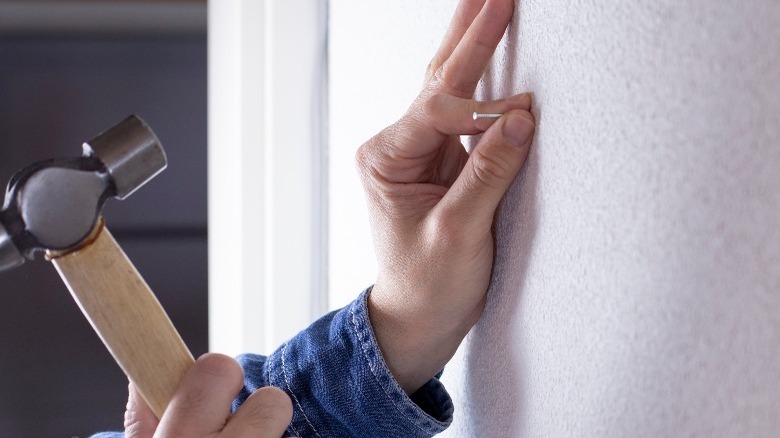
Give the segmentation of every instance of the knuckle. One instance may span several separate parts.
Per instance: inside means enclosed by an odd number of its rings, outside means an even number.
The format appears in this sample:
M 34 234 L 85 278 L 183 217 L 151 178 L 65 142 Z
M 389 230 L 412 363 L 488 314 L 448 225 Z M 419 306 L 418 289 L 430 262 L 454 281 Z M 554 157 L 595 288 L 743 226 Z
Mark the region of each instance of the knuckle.
M 381 205 L 385 203 L 385 200 L 392 197 L 392 185 L 388 183 L 382 175 L 382 167 L 381 160 L 378 156 L 381 152 L 377 151 L 380 145 L 372 140 L 358 148 L 355 155 L 355 165 L 366 195 L 369 202 L 374 205 Z
M 505 181 L 513 175 L 513 165 L 508 159 L 500 154 L 488 154 L 478 148 L 472 152 L 472 163 L 474 183 L 480 184 L 491 188 L 499 185 Z
M 426 237 L 428 235 L 431 246 L 450 248 L 457 247 L 459 243 L 466 240 L 469 233 L 467 221 L 446 211 L 443 211 L 438 214 L 431 215 L 427 223 Z
M 445 104 L 446 96 L 441 93 L 432 93 L 422 98 L 421 107 L 421 111 L 423 115 L 430 118 L 434 118 L 441 113 L 441 109 Z
M 459 95 L 472 95 L 474 89 L 478 83 L 478 80 L 474 81 L 455 81 L 447 68 L 447 64 L 444 64 L 435 71 L 430 82 L 432 88 L 448 93 Z
M 384 134 L 385 130 L 384 130 L 373 137 L 358 148 L 354 157 L 354 162 L 362 179 L 363 178 L 370 176 L 374 173 L 377 165 L 378 157 L 382 152 L 385 147 L 386 142 Z
M 359 147 L 355 154 L 355 163 L 360 177 L 364 185 L 365 185 L 371 180 L 375 179 L 377 174 L 377 157 L 376 159 L 378 145 L 369 142 Z
M 444 66 L 443 65 L 439 66 L 430 72 L 431 80 L 431 84 L 433 85 L 443 83 L 445 82 L 445 75 Z
M 369 149 L 368 143 L 365 143 L 359 147 L 356 152 L 354 158 L 355 164 L 361 172 L 368 166 L 369 160 L 369 154 L 368 147 Z
M 439 63 L 437 59 L 433 58 L 427 65 L 425 71 L 425 77 L 429 80 L 434 77 L 438 68 Z
M 449 76 L 444 65 L 435 70 L 432 74 L 431 79 L 429 86 L 431 89 L 441 91 L 446 91 L 454 89 L 450 86 Z

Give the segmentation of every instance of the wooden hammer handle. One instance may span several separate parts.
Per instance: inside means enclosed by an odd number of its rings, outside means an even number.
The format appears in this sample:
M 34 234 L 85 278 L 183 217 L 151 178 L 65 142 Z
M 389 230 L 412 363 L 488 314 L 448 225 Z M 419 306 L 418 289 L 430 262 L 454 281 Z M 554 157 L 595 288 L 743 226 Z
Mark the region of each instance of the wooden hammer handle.
M 93 236 L 93 240 L 77 250 L 52 258 L 52 262 L 86 317 L 129 379 L 137 388 L 157 417 L 161 418 L 181 379 L 195 360 L 158 301 L 154 294 L 101 221 Z

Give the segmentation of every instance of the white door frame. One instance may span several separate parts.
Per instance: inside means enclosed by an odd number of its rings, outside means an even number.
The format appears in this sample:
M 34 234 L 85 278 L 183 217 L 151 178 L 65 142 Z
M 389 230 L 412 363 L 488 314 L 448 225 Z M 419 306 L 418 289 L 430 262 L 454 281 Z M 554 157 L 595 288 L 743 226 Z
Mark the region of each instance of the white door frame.
M 209 315 L 209 336 L 210 350 L 233 355 L 243 352 L 268 353 L 307 325 L 325 310 L 327 295 L 325 288 L 324 203 L 323 121 L 324 115 L 327 2 L 307 0 L 221 0 L 208 2 L 209 83 L 208 87 Z

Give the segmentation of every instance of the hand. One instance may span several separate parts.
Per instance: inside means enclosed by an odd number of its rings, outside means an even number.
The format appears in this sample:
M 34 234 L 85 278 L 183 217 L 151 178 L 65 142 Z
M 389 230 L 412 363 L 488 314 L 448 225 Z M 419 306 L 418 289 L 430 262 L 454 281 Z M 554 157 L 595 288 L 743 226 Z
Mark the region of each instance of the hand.
M 133 385 L 129 385 L 129 396 L 125 418 L 125 438 L 176 437 L 235 437 L 278 438 L 284 433 L 292 418 L 292 405 L 290 399 L 282 390 L 272 387 L 265 387 L 252 394 L 231 417 L 230 412 L 231 403 L 243 385 L 243 371 L 238 363 L 230 357 L 214 354 L 206 354 L 198 359 L 182 380 L 162 418 L 159 422 Z
M 402 118 L 365 143 L 357 153 L 357 161 L 368 200 L 372 229 L 379 261 L 379 274 L 369 298 L 369 315 L 380 347 L 391 371 L 403 389 L 411 394 L 441 370 L 482 313 L 492 268 L 494 245 L 492 226 L 498 203 L 524 164 L 535 128 L 530 95 L 522 94 L 498 101 L 482 102 L 472 100 L 475 89 L 513 14 L 514 0 L 461 0 L 445 39 L 428 67 L 424 88 Z M 470 156 L 464 149 L 458 136 L 484 133 Z M 505 113 L 497 120 L 471 118 L 474 111 L 482 113 Z

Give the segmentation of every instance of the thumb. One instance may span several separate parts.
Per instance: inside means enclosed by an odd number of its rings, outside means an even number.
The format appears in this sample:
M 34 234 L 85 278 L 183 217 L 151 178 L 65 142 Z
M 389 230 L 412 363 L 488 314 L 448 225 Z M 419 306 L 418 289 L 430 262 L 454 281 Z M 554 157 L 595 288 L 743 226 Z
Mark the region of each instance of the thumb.
M 158 425 L 158 420 L 153 412 L 143 399 L 133 384 L 131 383 L 128 387 L 129 396 L 126 408 L 124 424 L 125 428 L 125 438 L 151 438 L 155 432 Z
M 460 218 L 481 229 L 490 228 L 498 204 L 525 162 L 535 129 L 534 116 L 528 110 L 514 110 L 506 113 L 488 129 L 472 152 L 460 175 L 442 200 L 441 207 L 445 210 L 444 214 Z

